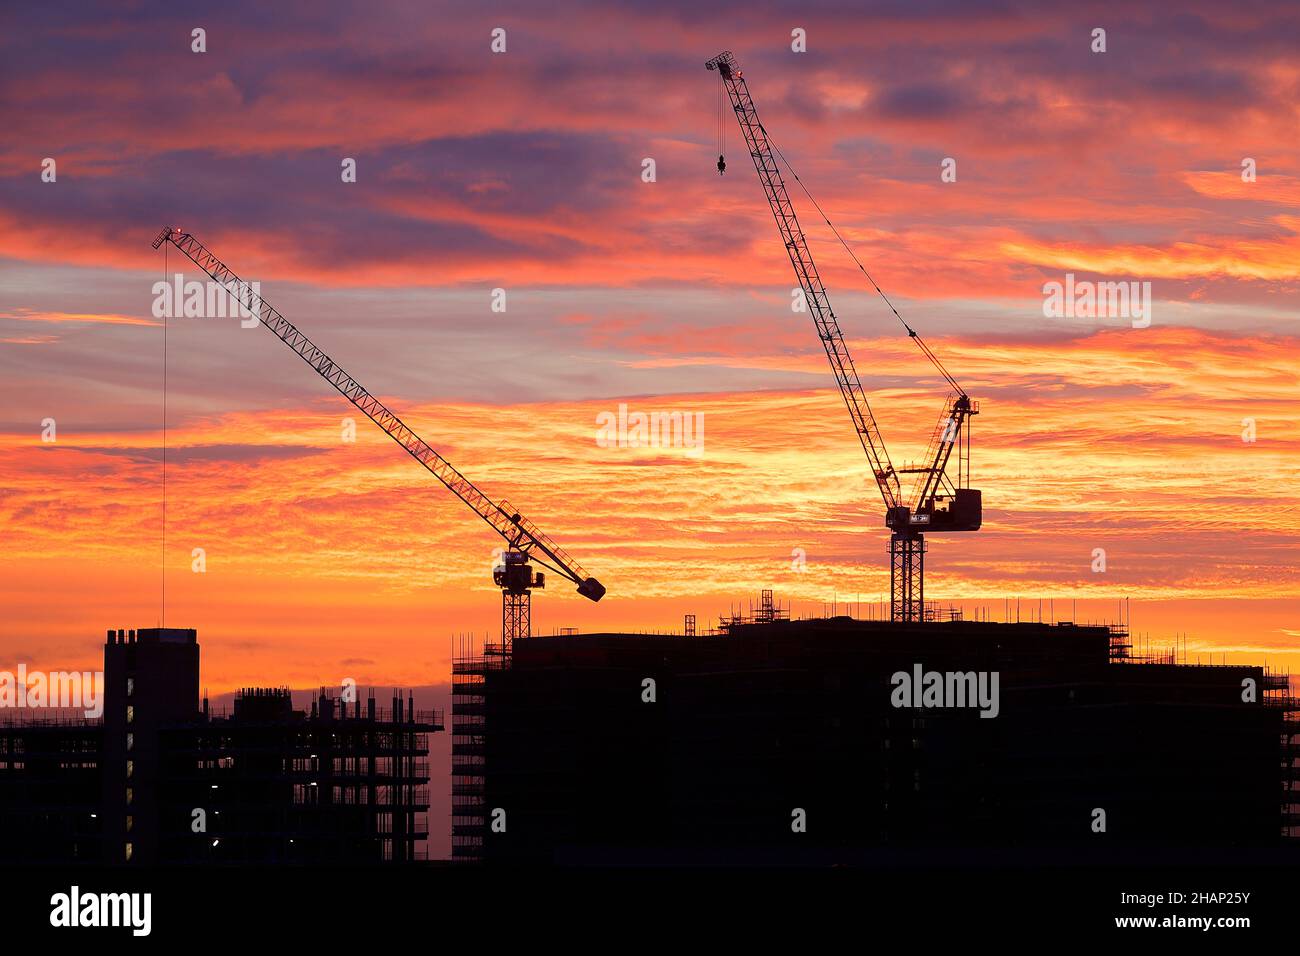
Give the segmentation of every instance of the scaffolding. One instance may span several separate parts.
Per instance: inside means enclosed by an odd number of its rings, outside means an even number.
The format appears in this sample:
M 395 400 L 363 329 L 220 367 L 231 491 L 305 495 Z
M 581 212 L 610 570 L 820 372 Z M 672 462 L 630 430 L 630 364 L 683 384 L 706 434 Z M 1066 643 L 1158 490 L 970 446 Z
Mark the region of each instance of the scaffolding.
M 1279 794 L 1282 836 L 1289 841 L 1300 839 L 1300 701 L 1292 694 L 1289 673 L 1276 671 L 1265 666 L 1261 680 L 1261 693 L 1264 706 L 1280 710 L 1282 714 L 1278 761 L 1281 778 Z
M 458 635 L 453 640 L 452 669 L 452 791 L 452 859 L 459 861 L 470 862 L 480 859 L 487 825 L 487 811 L 485 800 L 486 730 L 486 683 L 488 672 L 506 670 L 510 662 L 510 647 L 505 643 L 484 642 L 477 651 L 473 635 Z
M 788 605 L 783 606 L 775 600 L 773 589 L 762 589 L 757 607 L 750 599 L 747 611 L 735 611 L 720 620 L 718 630 L 724 634 L 739 626 L 753 624 L 767 624 L 790 620 L 790 609 Z
M 442 711 L 415 709 L 413 695 L 393 694 L 390 708 L 378 708 L 373 689 L 364 701 L 334 696 L 321 688 L 307 712 L 295 710 L 288 688 L 246 688 L 238 691 L 229 713 L 206 712 L 201 722 L 172 725 L 162 730 L 164 828 L 161 859 L 174 862 L 411 862 L 427 858 L 429 791 L 428 734 L 444 729 Z M 201 795 L 209 812 L 208 830 L 214 840 L 196 843 L 188 829 L 188 815 L 171 811 L 177 806 L 189 806 Z

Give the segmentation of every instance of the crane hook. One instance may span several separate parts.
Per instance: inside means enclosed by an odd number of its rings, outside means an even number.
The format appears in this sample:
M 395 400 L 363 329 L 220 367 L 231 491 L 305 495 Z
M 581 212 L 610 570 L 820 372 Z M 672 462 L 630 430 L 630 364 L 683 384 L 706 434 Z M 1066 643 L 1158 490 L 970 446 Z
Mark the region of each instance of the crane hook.
M 725 172 L 726 165 L 724 157 L 720 154 L 718 159 L 717 166 L 720 176 L 724 174 Z

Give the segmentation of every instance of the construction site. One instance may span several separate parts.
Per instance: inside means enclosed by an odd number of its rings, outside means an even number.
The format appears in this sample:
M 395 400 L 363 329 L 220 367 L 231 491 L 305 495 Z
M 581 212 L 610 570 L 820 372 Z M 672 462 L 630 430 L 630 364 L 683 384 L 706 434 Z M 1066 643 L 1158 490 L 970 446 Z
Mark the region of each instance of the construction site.
M 491 574 L 502 601 L 500 638 L 457 645 L 452 662 L 452 857 L 481 863 L 872 864 L 901 851 L 925 851 L 942 860 L 966 850 L 1019 848 L 1042 853 L 1161 847 L 1274 848 L 1297 835 L 1297 705 L 1286 674 L 1248 665 L 1199 666 L 1170 655 L 1135 653 L 1125 624 L 967 620 L 926 600 L 927 535 L 973 535 L 983 524 L 983 492 L 972 484 L 972 423 L 981 408 L 874 280 L 768 134 L 735 57 L 727 51 L 706 62 L 739 127 L 798 286 L 796 300 L 811 318 L 881 500 L 881 533 L 888 536 L 889 610 L 876 621 L 837 615 L 795 621 L 766 588 L 755 608 L 698 631 L 692 614 L 674 634 L 600 633 L 533 636 L 531 594 L 558 580 L 598 603 L 607 588 L 512 504 L 485 494 L 192 234 L 167 225 L 152 247 L 178 250 L 495 531 L 504 543 Z M 246 690 L 225 715 L 198 704 L 198 649 L 194 630 L 111 631 L 104 650 L 108 705 L 103 723 L 4 727 L 0 800 L 17 833 L 4 852 L 120 862 L 410 862 L 429 831 L 427 735 L 443 730 L 442 716 L 396 694 L 389 709 L 321 694 L 305 713 L 282 687 Z M 891 458 L 786 185 L 794 180 L 928 366 L 928 381 L 946 392 L 936 424 L 916 429 L 923 458 L 897 466 Z M 718 174 L 727 173 L 720 126 Z
M 888 619 L 864 621 L 845 616 L 793 621 L 767 589 L 750 614 L 729 616 L 703 635 L 689 614 L 680 634 L 603 633 L 534 637 L 506 598 L 500 642 L 459 642 L 453 659 L 452 857 L 489 863 L 606 864 L 873 864 L 900 852 L 928 852 L 930 862 L 951 861 L 964 850 L 1021 849 L 1038 862 L 1082 853 L 1184 847 L 1276 848 L 1297 835 L 1297 705 L 1286 674 L 1252 666 L 1193 666 L 1170 655 L 1134 654 L 1127 626 L 996 622 L 940 612 L 925 596 L 926 534 L 979 531 L 983 494 L 971 485 L 971 421 L 981 410 L 873 279 L 767 133 L 734 55 L 725 51 L 705 64 L 720 79 L 719 104 L 729 103 L 881 497 L 889 536 L 890 596 Z M 890 458 L 789 193 L 784 166 L 949 392 L 920 464 L 896 467 Z M 926 674 L 993 695 L 981 702 L 897 691 Z M 718 174 L 725 175 L 720 118 Z
M 426 858 L 429 799 L 428 735 L 444 730 L 441 711 L 415 709 L 412 699 L 395 692 L 388 707 L 378 707 L 374 694 L 351 702 L 321 690 L 307 710 L 295 709 L 287 688 L 246 688 L 236 693 L 229 710 L 213 709 L 199 691 L 199 646 L 194 628 L 109 629 L 104 647 L 105 706 L 102 720 L 75 716 L 23 715 L 0 725 L 0 858 L 25 864 L 339 864 L 407 863 Z
M 906 851 L 938 863 L 978 850 L 1021 851 L 1031 860 L 1062 862 L 1085 854 L 1177 848 L 1266 848 L 1287 845 L 1297 833 L 1297 706 L 1284 675 L 1260 667 L 1188 665 L 1167 657 L 1134 655 L 1123 627 L 949 620 L 910 624 L 839 617 L 791 621 L 766 591 L 753 614 L 731 618 L 707 635 L 588 634 L 529 638 L 504 657 L 499 646 L 465 647 L 453 665 L 453 853 L 457 859 L 530 864 L 877 864 Z M 920 667 L 927 671 L 998 674 L 1000 691 L 995 720 L 969 706 L 897 707 L 890 678 Z

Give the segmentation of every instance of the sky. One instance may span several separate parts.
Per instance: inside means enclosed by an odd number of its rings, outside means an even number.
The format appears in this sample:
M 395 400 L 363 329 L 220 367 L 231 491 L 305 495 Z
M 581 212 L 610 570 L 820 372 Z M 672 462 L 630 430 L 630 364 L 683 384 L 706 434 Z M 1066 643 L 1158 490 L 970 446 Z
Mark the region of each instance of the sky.
M 1132 628 L 1152 650 L 1180 643 L 1190 657 L 1300 667 L 1300 425 L 1294 410 L 1300 366 L 1300 9 L 1285 3 L 1096 4 L 932 3 L 257 3 L 12 4 L 0 17 L 0 667 L 96 667 L 106 627 L 196 626 L 211 692 L 257 683 L 303 686 L 445 684 L 453 637 L 498 635 L 501 605 L 490 576 L 497 536 L 264 329 L 221 318 L 156 318 L 154 283 L 197 267 L 149 243 L 168 224 L 192 232 L 493 499 L 507 498 L 610 589 L 593 605 L 556 578 L 533 598 L 534 630 L 679 630 L 688 612 L 705 628 L 770 587 L 796 614 L 867 613 L 889 589 L 883 507 L 808 314 L 792 311 L 793 275 L 732 115 L 719 115 L 719 78 L 703 62 L 725 48 L 735 52 L 767 130 L 868 270 L 979 405 L 971 464 L 986 507 L 981 532 L 930 538 L 926 597 L 973 613 L 1114 622 L 1127 599 Z M 894 462 L 921 457 L 946 391 L 797 187 L 794 201 Z M 1150 319 L 1045 315 L 1045 283 L 1150 282 Z M 704 416 L 700 447 L 609 448 L 596 424 L 620 409 Z

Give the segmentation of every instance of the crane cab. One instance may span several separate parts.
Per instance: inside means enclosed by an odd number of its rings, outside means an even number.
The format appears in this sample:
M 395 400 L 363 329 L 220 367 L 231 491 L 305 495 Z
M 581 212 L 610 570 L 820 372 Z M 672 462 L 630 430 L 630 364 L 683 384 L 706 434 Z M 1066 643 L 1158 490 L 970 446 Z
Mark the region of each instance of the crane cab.
M 914 512 L 905 506 L 892 509 L 886 514 L 885 525 L 898 533 L 914 533 L 976 531 L 982 526 L 982 494 L 978 489 L 958 488 L 951 497 L 936 498 L 931 508 Z
M 537 571 L 528 562 L 527 552 L 508 550 L 502 552 L 500 560 L 493 568 L 493 580 L 496 585 L 506 591 L 517 594 L 524 593 L 533 588 L 545 588 L 545 574 Z
M 936 499 L 934 508 L 930 514 L 930 530 L 955 532 L 962 531 L 977 531 L 982 525 L 982 494 L 978 489 L 958 488 L 952 497 Z

